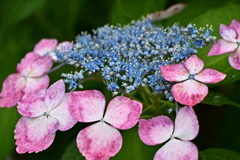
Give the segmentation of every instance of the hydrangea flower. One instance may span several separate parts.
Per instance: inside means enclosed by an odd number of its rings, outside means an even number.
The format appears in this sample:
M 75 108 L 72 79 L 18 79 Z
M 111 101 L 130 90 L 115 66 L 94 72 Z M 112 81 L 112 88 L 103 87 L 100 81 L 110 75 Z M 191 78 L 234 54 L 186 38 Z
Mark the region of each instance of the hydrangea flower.
M 215 42 L 212 47 L 209 53 L 208 52 L 208 56 L 219 55 L 226 53 L 230 53 L 228 59 L 229 57 L 229 62 L 232 67 L 238 70 L 240 70 L 240 51 L 239 47 L 240 43 L 240 21 L 234 19 L 229 26 L 222 24 L 220 26 L 219 32 L 220 34 L 223 39 L 220 39 Z
M 194 139 L 197 135 L 199 131 L 199 126 L 197 118 L 194 111 L 192 107 L 186 107 L 181 108 L 177 114 L 175 121 L 175 126 L 172 121 L 169 117 L 165 116 L 158 116 L 148 120 L 142 119 L 139 120 L 139 134 L 140 138 L 145 144 L 150 145 L 155 145 L 160 144 L 168 140 L 170 140 L 160 148 L 154 156 L 154 160 L 198 160 L 198 150 L 196 146 L 191 142 L 188 141 Z
M 51 68 L 52 64 L 52 60 L 50 56 L 41 56 L 33 52 L 31 52 L 27 54 L 26 55 L 17 66 L 17 73 L 10 74 L 4 81 L 3 84 L 2 91 L 0 94 L 0 107 L 10 107 L 15 106 L 25 93 L 36 90 L 40 89 L 47 88 L 49 84 L 49 78 L 47 74 L 46 76 L 46 72 Z
M 58 41 L 55 39 L 42 39 L 35 45 L 34 50 L 34 52 L 42 56 L 45 55 L 50 55 L 52 57 L 53 61 L 57 61 L 57 59 L 56 55 L 54 51 L 56 49 L 63 53 L 68 51 L 68 49 L 72 48 L 73 44 L 67 41 L 62 42 L 58 44 Z
M 76 91 L 71 93 L 69 104 L 70 104 L 69 109 L 70 112 L 73 117 L 80 122 L 89 122 L 100 121 L 90 126 L 85 128 L 80 131 L 77 137 L 77 145 L 79 150 L 86 159 L 91 160 L 106 160 L 118 153 L 121 148 L 122 144 L 122 137 L 120 133 L 117 129 L 125 130 L 133 127 L 137 122 L 139 118 L 142 111 L 142 105 L 141 103 L 126 97 L 122 96 L 116 97 L 110 101 L 104 115 L 105 105 L 106 101 L 104 95 L 100 91 L 94 90 L 89 90 L 87 91 Z
M 198 82 L 208 83 L 210 84 L 215 83 L 216 83 L 223 80 L 226 76 L 227 75 L 216 70 L 207 68 L 208 69 L 203 69 L 204 65 L 204 62 L 195 55 L 192 55 L 192 56 L 185 60 L 186 61 L 182 64 L 175 64 L 164 66 L 160 66 L 160 70 L 162 74 L 162 75 L 166 80 L 176 82 L 182 82 L 173 85 L 171 90 L 172 94 L 176 101 L 180 102 L 182 104 L 190 106 L 193 106 L 200 102 L 205 98 L 208 93 L 208 89 L 207 85 Z
M 53 84 L 47 89 L 43 89 L 39 90 L 29 93 L 25 94 L 20 102 L 19 102 L 17 107 L 19 112 L 23 117 L 20 118 L 16 125 L 15 134 L 14 138 L 16 139 L 16 143 L 17 147 L 16 149 L 18 153 L 23 153 L 27 152 L 29 153 L 36 152 L 36 153 L 46 149 L 51 145 L 55 137 L 55 134 L 57 130 L 65 131 L 71 128 L 75 125 L 77 121 L 73 119 L 68 110 L 68 98 L 70 94 L 65 92 L 65 86 L 63 80 L 59 80 Z

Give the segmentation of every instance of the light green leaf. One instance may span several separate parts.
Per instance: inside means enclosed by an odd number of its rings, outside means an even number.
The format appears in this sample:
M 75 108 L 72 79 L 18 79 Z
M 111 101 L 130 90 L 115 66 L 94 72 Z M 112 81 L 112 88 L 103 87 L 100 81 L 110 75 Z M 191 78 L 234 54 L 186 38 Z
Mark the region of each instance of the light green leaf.
M 203 27 L 207 25 L 206 24 L 212 25 L 214 31 L 212 35 L 216 36 L 218 39 L 222 37 L 219 36 L 219 28 L 220 24 L 224 24 L 229 25 L 233 19 L 240 19 L 240 11 L 239 13 L 240 4 L 236 4 L 234 5 L 230 5 L 212 10 L 211 10 L 195 19 L 195 20 L 191 22 L 194 23 L 199 27 Z M 208 52 L 210 51 L 210 47 L 204 47 L 203 49 L 199 50 L 198 56 L 205 62 L 205 68 L 212 68 L 227 74 L 226 78 L 222 81 L 216 84 L 210 86 L 215 86 L 233 82 L 240 79 L 240 73 L 238 70 L 234 69 L 229 65 L 228 58 L 228 54 L 227 54 L 216 56 L 207 57 Z
M 228 105 L 237 106 L 235 107 L 240 107 L 240 104 L 234 102 L 228 99 L 224 94 L 215 92 L 209 92 L 207 96 L 201 103 L 212 105 L 217 106 Z
M 240 160 L 240 154 L 236 152 L 224 149 L 216 148 L 209 148 L 211 149 L 207 149 L 201 152 L 200 153 L 199 160 Z
M 76 144 L 76 140 L 74 139 L 68 146 L 66 149 L 66 150 L 61 159 L 62 160 L 85 160 L 85 157 L 82 156 L 78 149 Z

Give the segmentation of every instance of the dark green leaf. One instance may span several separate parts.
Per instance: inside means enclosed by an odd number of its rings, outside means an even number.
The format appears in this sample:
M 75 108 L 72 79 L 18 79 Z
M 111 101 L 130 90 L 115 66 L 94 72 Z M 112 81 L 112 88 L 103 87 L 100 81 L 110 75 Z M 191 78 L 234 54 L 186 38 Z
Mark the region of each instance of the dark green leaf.
M 232 101 L 227 98 L 224 94 L 215 92 L 209 92 L 207 96 L 201 103 L 213 105 L 218 106 L 226 105 L 230 105 L 240 107 L 240 105 L 239 104 Z
M 85 160 L 85 157 L 82 156 L 78 149 L 76 144 L 76 140 L 74 139 L 68 146 L 66 149 L 66 150 L 61 159 L 62 160 Z
M 224 149 L 216 148 L 209 148 L 211 149 L 207 149 L 201 152 L 200 153 L 199 160 L 240 160 L 240 154 L 236 152 Z

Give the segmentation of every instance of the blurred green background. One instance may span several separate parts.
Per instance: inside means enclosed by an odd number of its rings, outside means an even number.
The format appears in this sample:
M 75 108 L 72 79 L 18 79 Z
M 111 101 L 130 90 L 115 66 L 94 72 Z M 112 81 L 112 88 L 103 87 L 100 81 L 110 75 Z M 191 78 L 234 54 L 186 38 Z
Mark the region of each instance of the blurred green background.
M 56 38 L 59 42 L 64 41 L 74 41 L 76 36 L 83 31 L 91 31 L 106 24 L 126 24 L 133 20 L 139 19 L 149 13 L 165 9 L 176 3 L 183 3 L 187 5 L 186 9 L 179 14 L 171 18 L 158 22 L 165 27 L 177 22 L 184 26 L 193 21 L 198 27 L 203 27 L 207 24 L 213 25 L 214 30 L 213 34 L 219 38 L 218 30 L 220 22 L 229 25 L 232 19 L 236 19 L 240 20 L 240 0 L 220 0 L 216 1 L 204 0 L 100 0 L 36 0 L 0 0 L 0 85 L 9 74 L 16 72 L 16 66 L 24 56 L 27 53 L 33 50 L 34 45 L 42 38 Z M 200 131 L 198 137 L 193 141 L 197 146 L 200 152 L 208 148 L 221 148 L 231 150 L 240 153 L 240 108 L 229 105 L 224 105 L 220 107 L 203 104 L 198 104 L 194 108 L 198 117 L 200 125 Z M 90 124 L 78 124 L 69 131 L 63 132 L 58 131 L 54 143 L 46 150 L 40 153 L 26 154 L 19 155 L 15 151 L 14 129 L 16 123 L 20 116 L 17 111 L 16 107 L 11 108 L 0 108 L 0 160 L 57 160 L 61 159 L 67 147 L 76 137 L 81 128 Z M 226 55 L 221 56 L 215 61 L 210 57 L 206 57 L 210 47 L 200 50 L 199 56 L 204 59 L 207 67 L 211 67 L 228 74 L 228 76 L 224 82 L 216 86 L 212 86 L 212 90 L 223 93 L 227 97 L 233 101 L 240 104 L 240 72 L 230 68 Z M 122 131 L 124 141 L 122 150 L 112 159 L 117 160 L 147 160 L 152 159 L 155 153 L 161 145 L 157 146 L 145 146 L 139 139 L 136 126 L 133 129 Z M 99 82 L 87 82 L 84 89 L 98 89 L 103 91 L 107 96 L 108 102 L 111 97 L 104 84 Z M 69 72 L 75 68 L 66 66 L 50 75 L 52 83 L 61 78 L 61 72 Z M 226 158 L 223 156 L 219 156 L 219 160 Z M 226 152 L 230 156 L 234 154 L 231 152 Z M 235 76 L 235 78 L 230 77 Z

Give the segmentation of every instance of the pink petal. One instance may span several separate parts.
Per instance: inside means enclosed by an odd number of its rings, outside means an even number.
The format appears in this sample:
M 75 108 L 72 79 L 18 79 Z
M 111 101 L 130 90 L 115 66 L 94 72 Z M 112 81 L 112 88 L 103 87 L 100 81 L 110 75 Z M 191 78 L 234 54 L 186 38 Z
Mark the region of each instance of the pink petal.
M 187 71 L 183 64 L 171 64 L 173 65 L 161 66 L 160 67 L 160 71 L 164 79 L 169 80 L 167 81 L 172 81 L 177 82 L 182 81 L 187 79 L 189 75 L 188 70 Z
M 16 143 L 17 147 L 16 149 L 18 153 L 23 153 L 27 152 L 29 153 L 36 152 L 36 153 L 46 149 L 47 148 L 51 145 L 55 137 L 55 134 L 50 134 L 48 131 L 48 125 L 47 118 L 44 116 L 40 116 L 42 117 L 34 118 L 30 118 L 24 117 L 20 118 L 16 125 L 15 134 L 14 138 L 16 139 Z
M 220 24 L 220 27 L 219 32 L 222 38 L 227 41 L 232 42 L 234 42 L 235 44 L 237 36 L 237 32 L 231 27 L 223 24 Z
M 85 91 L 76 91 L 71 93 L 69 100 L 69 110 L 71 115 L 77 120 L 81 122 L 91 122 L 99 120 L 103 117 L 104 110 L 106 101 L 104 96 L 100 91 L 96 90 L 89 90 Z
M 58 120 L 59 124 L 58 130 L 65 131 L 73 127 L 77 122 L 78 121 L 74 119 L 71 115 L 68 109 L 69 104 L 68 103 L 68 99 L 70 95 L 70 93 L 66 93 L 59 104 L 54 109 L 50 111 L 50 115 Z
M 80 131 L 77 137 L 77 145 L 79 149 L 83 156 L 85 156 L 87 160 L 107 160 L 117 154 L 121 148 L 122 144 L 122 137 L 119 131 L 103 122 L 99 122 L 97 123 L 92 125 Z
M 194 139 L 197 135 L 199 131 L 199 125 L 197 117 L 192 107 L 188 107 L 186 106 L 182 108 L 181 108 L 177 114 L 175 121 L 175 126 L 173 136 L 179 138 L 183 140 L 190 140 Z
M 137 123 L 141 113 L 142 113 L 142 107 L 143 107 L 141 103 L 137 101 L 133 100 L 130 99 L 130 98 L 122 96 L 117 96 L 119 97 L 116 97 L 110 101 L 105 114 L 104 119 L 107 122 L 116 128 L 121 129 L 128 129 L 133 127 Z
M 202 84 L 194 80 L 187 80 L 187 81 L 173 85 L 172 90 L 173 98 L 174 96 L 175 100 L 182 104 L 190 106 L 193 106 L 199 103 L 205 98 L 208 93 L 208 87 L 204 84 Z
M 23 95 L 21 92 L 22 89 L 25 84 L 25 79 L 19 74 L 11 74 L 4 80 L 3 84 L 2 91 L 0 94 L 0 107 L 12 107 L 16 105 L 21 99 Z
M 47 111 L 47 107 L 45 101 L 44 102 L 45 97 L 46 89 L 41 89 L 36 91 L 24 94 L 23 98 L 22 99 L 18 104 L 17 109 L 18 107 L 18 111 L 22 116 L 29 117 L 37 117 L 42 115 Z
M 52 65 L 52 60 L 51 56 L 49 56 L 45 55 L 47 56 L 43 56 L 37 59 L 32 63 L 31 67 L 31 71 L 29 75 L 29 77 L 38 77 L 43 75 L 49 71 Z
M 22 91 L 24 94 L 30 92 L 41 89 L 44 89 L 48 87 L 49 83 L 49 76 L 47 75 L 42 76 L 37 78 L 31 78 L 29 77 L 25 80 L 27 80 L 25 85 L 22 90 Z
M 238 47 L 236 51 L 232 53 L 229 54 L 228 58 L 230 65 L 234 68 L 238 70 L 240 70 L 240 48 Z
M 192 55 L 192 56 L 185 60 L 184 65 L 189 72 L 190 74 L 194 74 L 198 73 L 203 69 L 204 65 L 203 59 L 202 61 L 200 58 L 199 59 L 197 55 Z
M 61 101 L 65 93 L 65 85 L 63 81 L 64 80 L 59 80 L 53 84 L 47 89 L 45 99 L 46 104 L 49 111 L 58 105 Z
M 210 83 L 210 84 L 219 82 L 223 80 L 226 76 L 226 74 L 225 74 L 213 69 L 208 69 L 210 68 L 206 69 L 205 69 L 201 71 L 201 72 L 196 75 L 195 74 L 195 79 L 201 82 L 206 83 Z
M 31 65 L 36 59 L 40 57 L 41 56 L 33 52 L 30 52 L 25 55 L 25 56 L 17 66 L 17 72 L 24 76 L 28 75 L 30 73 L 31 69 Z
M 35 52 L 41 56 L 45 55 L 45 54 L 50 52 L 54 50 L 57 45 L 57 43 L 58 43 L 56 39 L 42 39 L 35 45 L 34 49 L 34 53 Z
M 56 49 L 62 52 L 66 52 L 73 47 L 73 44 L 72 43 L 68 41 L 64 41 L 64 42 L 59 43 Z
M 173 132 L 173 123 L 169 117 L 165 116 L 156 116 L 158 117 L 153 117 L 153 118 L 148 120 L 142 119 L 139 120 L 139 129 L 138 131 L 140 138 L 145 144 L 150 145 L 156 145 L 164 142 L 169 139 Z
M 173 138 L 162 147 L 158 150 L 154 157 L 154 160 L 198 160 L 198 150 L 196 146 L 192 143 L 188 141 L 184 141 L 178 140 Z
M 237 37 L 238 41 L 240 37 L 240 21 L 239 21 L 235 19 L 234 18 L 229 26 L 234 29 L 237 33 L 238 36 Z
M 223 39 L 218 39 L 213 45 L 210 51 L 207 56 L 220 55 L 226 53 L 232 52 L 235 51 L 238 46 L 236 43 L 229 42 Z

